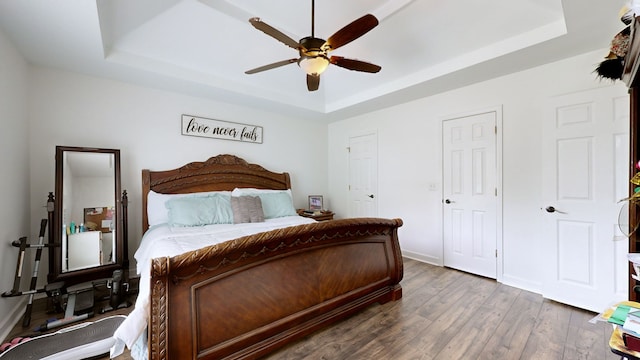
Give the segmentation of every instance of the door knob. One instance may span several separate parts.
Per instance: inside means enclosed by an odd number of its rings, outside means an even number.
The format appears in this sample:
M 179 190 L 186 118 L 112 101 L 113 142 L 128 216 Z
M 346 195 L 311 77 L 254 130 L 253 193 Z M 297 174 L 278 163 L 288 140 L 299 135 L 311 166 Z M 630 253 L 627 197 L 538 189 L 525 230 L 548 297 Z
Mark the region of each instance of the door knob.
M 556 209 L 556 208 L 552 206 L 549 206 L 545 208 L 545 211 L 549 212 L 547 213 L 551 213 L 558 212 L 556 213 L 566 214 L 566 212 L 560 211 Z
M 366 196 L 368 196 L 368 197 L 373 199 L 374 197 L 374 195 L 372 194 L 370 194 Z
M 453 202 L 454 201 L 449 200 L 451 199 L 446 199 L 445 198 L 444 203 L 449 204 Z

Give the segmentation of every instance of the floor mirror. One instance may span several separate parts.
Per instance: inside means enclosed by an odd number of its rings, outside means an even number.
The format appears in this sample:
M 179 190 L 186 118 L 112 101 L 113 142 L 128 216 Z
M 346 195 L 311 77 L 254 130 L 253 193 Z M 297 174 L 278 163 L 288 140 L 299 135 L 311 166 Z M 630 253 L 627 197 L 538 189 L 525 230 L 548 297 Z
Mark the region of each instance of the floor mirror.
M 49 195 L 50 223 L 50 242 L 56 244 L 50 253 L 50 261 L 49 282 L 64 281 L 67 285 L 111 277 L 114 270 L 128 268 L 127 239 L 127 194 L 121 190 L 120 151 L 116 149 L 109 149 L 57 146 L 55 157 L 55 193 Z

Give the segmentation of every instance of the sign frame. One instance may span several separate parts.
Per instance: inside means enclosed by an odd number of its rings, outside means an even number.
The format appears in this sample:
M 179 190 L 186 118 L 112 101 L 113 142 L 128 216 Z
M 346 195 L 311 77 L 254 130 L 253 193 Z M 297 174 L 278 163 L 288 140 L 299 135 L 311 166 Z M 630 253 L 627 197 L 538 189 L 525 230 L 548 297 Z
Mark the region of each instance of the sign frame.
M 231 122 L 182 114 L 181 119 L 181 134 L 187 136 L 191 136 L 211 138 L 223 140 L 227 140 L 262 144 L 263 140 L 263 130 L 262 126 Z

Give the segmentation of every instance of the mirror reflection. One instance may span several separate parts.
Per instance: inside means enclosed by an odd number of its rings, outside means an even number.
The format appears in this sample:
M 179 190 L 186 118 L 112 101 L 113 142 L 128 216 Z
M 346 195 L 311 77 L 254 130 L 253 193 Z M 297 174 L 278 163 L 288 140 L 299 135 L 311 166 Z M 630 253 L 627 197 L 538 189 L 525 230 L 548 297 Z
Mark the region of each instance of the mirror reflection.
M 61 252 L 62 258 L 62 272 L 72 271 L 115 263 L 117 261 L 115 252 L 117 236 L 115 231 L 116 217 L 115 155 L 111 153 L 102 153 L 71 151 L 64 151 L 62 155 L 63 169 L 63 176 L 62 223 Z

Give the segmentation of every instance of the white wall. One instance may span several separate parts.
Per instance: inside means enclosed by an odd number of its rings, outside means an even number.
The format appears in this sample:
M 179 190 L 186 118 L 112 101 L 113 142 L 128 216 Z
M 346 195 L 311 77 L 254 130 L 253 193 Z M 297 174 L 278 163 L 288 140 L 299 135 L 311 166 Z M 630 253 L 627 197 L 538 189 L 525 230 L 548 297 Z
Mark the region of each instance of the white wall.
M 494 108 L 503 110 L 503 249 L 504 267 L 501 272 L 503 282 L 534 291 L 540 291 L 541 281 L 540 274 L 544 264 L 539 245 L 542 224 L 541 159 L 542 122 L 546 99 L 551 96 L 602 86 L 610 86 L 611 82 L 598 80 L 593 73 L 595 65 L 602 60 L 606 50 L 602 50 L 418 100 L 372 113 L 330 124 L 328 141 L 329 163 L 329 192 L 332 198 L 332 207 L 338 214 L 347 212 L 347 191 L 348 155 L 345 150 L 349 136 L 367 129 L 376 129 L 378 134 L 379 180 L 378 198 L 379 217 L 402 217 L 404 224 L 399 233 L 402 250 L 405 255 L 436 264 L 442 264 L 442 225 L 441 120 L 462 114 Z M 427 190 L 430 183 L 438 183 L 437 191 Z M 622 83 L 614 85 L 624 87 Z
M 0 181 L 0 198 L 3 204 L 0 209 L 0 293 L 12 289 L 19 249 L 9 246 L 10 242 L 26 235 L 30 240 L 37 242 L 39 228 L 30 227 L 30 216 L 40 219 L 41 208 L 33 211 L 29 206 L 30 201 L 29 176 L 29 154 L 27 104 L 28 65 L 7 37 L 0 30 L 0 108 L 1 112 L 0 151 L 0 169 L 3 169 Z M 0 298 L 0 329 L 5 329 L 0 336 L 5 337 L 13 325 L 24 312 L 23 301 L 25 297 Z M 24 284 L 28 284 L 32 273 L 27 271 Z
M 141 235 L 141 169 L 146 168 L 160 170 L 171 169 L 192 161 L 203 161 L 212 156 L 224 153 L 235 154 L 250 162 L 260 164 L 272 171 L 288 171 L 291 175 L 295 206 L 305 208 L 308 194 L 322 194 L 327 192 L 326 123 L 291 118 L 246 107 L 233 106 L 210 99 L 198 98 L 92 77 L 49 69 L 33 68 L 31 72 L 29 115 L 30 123 L 32 201 L 31 206 L 33 212 L 41 211 L 49 191 L 54 191 L 55 145 L 112 148 L 121 149 L 122 188 L 127 190 L 129 197 L 129 258 L 134 268 L 133 253 L 137 249 Z M 181 113 L 191 115 L 262 126 L 264 131 L 262 144 L 245 143 L 181 135 Z

